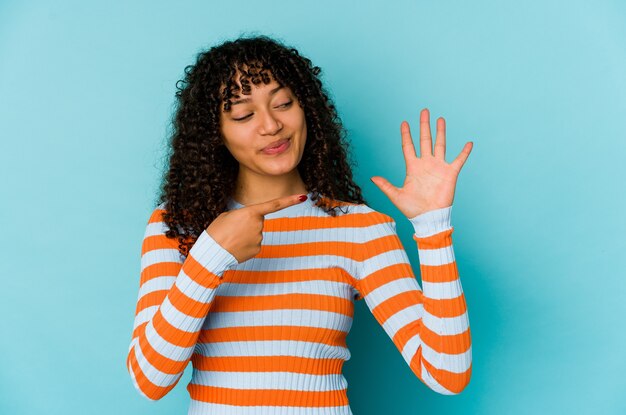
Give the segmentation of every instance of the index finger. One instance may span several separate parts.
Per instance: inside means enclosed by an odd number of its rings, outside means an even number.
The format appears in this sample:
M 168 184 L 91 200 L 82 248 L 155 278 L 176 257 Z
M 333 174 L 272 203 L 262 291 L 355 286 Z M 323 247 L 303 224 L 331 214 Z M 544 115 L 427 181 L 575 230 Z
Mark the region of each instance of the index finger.
M 285 208 L 296 204 L 301 203 L 307 198 L 307 195 L 292 195 L 278 198 L 264 202 L 250 205 L 246 206 L 246 208 L 250 208 L 263 215 L 265 215 Z

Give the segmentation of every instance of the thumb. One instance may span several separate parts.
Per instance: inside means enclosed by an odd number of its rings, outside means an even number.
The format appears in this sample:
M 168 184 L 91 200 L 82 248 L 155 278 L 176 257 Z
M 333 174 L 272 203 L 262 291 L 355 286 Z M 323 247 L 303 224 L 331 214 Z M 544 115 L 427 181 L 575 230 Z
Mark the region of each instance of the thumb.
M 378 176 L 374 176 L 369 179 L 391 200 L 394 199 L 398 191 L 399 190 L 388 181 L 382 177 Z

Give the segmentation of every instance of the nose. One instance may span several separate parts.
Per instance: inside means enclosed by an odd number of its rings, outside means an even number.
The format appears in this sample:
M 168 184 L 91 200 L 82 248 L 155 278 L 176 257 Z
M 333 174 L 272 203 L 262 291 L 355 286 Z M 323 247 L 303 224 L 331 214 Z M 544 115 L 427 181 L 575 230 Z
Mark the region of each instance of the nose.
M 264 111 L 261 115 L 261 123 L 260 130 L 261 134 L 266 135 L 274 135 L 280 131 L 283 127 L 282 123 L 277 119 L 271 111 Z

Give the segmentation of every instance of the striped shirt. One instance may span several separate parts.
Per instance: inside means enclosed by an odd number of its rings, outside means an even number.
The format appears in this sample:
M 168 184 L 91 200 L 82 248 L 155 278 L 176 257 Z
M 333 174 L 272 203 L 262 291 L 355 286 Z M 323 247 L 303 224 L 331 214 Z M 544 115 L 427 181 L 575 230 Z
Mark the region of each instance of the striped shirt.
M 341 202 L 343 211 L 332 217 L 316 206 L 309 192 L 307 201 L 265 215 L 261 250 L 256 256 L 240 263 L 204 230 L 186 256 L 179 255 L 178 241 L 164 236 L 167 226 L 162 220 L 165 205 L 158 206 L 149 218 L 142 246 L 140 283 L 132 337 L 126 364 L 134 385 L 140 394 L 151 400 L 161 399 L 175 386 L 190 360 L 193 366 L 192 378 L 187 387 L 191 399 L 188 414 L 281 414 L 318 415 L 352 414 L 347 397 L 347 382 L 342 373 L 343 363 L 351 357 L 345 341 L 353 321 L 354 302 L 362 299 L 399 351 L 412 372 L 433 391 L 448 395 L 460 393 L 470 382 L 472 357 L 468 314 L 454 255 L 450 226 L 451 206 L 426 212 L 408 219 L 413 226 L 419 259 L 422 287 L 418 283 L 398 235 L 394 219 L 363 204 Z M 231 198 L 227 210 L 242 208 L 240 204 Z

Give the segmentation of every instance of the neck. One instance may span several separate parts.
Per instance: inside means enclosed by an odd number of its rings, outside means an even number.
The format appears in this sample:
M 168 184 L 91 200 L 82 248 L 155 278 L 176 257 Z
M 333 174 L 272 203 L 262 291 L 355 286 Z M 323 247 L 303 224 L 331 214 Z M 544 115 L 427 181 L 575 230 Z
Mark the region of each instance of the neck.
M 282 197 L 298 194 L 306 194 L 309 192 L 305 184 L 301 178 L 297 169 L 292 170 L 289 174 L 277 176 L 260 175 L 242 173 L 241 168 L 240 170 L 233 195 L 234 200 L 243 205 L 247 205 L 265 202 L 271 200 Z

